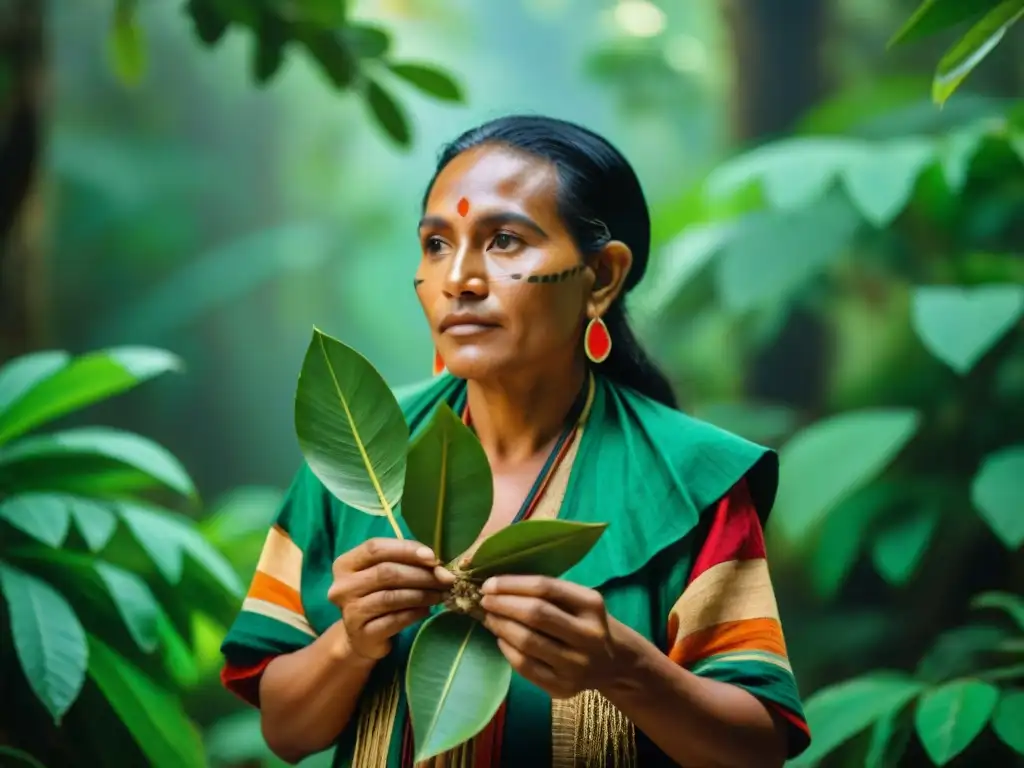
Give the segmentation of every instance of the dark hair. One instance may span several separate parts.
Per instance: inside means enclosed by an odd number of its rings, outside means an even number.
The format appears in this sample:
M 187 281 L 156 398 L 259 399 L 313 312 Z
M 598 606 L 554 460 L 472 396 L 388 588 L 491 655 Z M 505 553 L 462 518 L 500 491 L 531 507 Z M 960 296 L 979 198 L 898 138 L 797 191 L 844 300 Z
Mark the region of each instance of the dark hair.
M 438 175 L 456 157 L 467 150 L 486 144 L 502 145 L 548 161 L 555 167 L 559 180 L 559 212 L 578 248 L 584 255 L 598 251 L 612 240 L 621 241 L 630 248 L 634 259 L 622 292 L 603 317 L 613 341 L 611 354 L 601 367 L 603 372 L 617 382 L 671 407 L 678 406 L 670 383 L 642 348 L 628 323 L 623 296 L 640 281 L 648 264 L 650 252 L 650 218 L 644 194 L 635 172 L 620 152 L 596 133 L 567 121 L 541 116 L 508 116 L 493 120 L 463 133 L 442 150 L 434 175 L 424 195 L 424 206 Z

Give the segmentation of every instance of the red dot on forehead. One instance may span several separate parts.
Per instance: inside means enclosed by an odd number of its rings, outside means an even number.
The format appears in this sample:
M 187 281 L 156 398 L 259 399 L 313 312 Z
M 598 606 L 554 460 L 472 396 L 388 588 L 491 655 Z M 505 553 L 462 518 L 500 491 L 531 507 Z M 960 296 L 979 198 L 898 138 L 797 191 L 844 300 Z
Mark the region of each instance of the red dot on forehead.
M 468 214 L 469 210 L 469 201 L 464 197 L 458 201 L 457 206 L 457 211 L 460 216 L 464 217 Z

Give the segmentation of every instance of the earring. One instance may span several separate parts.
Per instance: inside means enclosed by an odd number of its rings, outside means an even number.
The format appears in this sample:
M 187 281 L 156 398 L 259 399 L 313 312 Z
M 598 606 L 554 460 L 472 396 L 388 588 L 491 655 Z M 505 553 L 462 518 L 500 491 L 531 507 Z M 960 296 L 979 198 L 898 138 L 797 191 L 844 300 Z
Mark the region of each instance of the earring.
M 594 363 L 603 363 L 611 353 L 612 342 L 610 334 L 606 325 L 601 317 L 594 317 L 589 322 L 585 331 L 584 342 L 585 352 L 589 360 Z
M 433 376 L 437 376 L 444 372 L 446 367 L 444 362 L 439 352 L 435 349 L 434 353 L 433 372 Z

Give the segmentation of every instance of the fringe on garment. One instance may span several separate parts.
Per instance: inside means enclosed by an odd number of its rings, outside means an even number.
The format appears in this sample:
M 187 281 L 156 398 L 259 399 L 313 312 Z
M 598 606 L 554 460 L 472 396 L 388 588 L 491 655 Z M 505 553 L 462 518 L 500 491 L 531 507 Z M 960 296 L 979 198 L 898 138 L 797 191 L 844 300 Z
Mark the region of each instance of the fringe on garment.
M 552 768 L 637 768 L 638 761 L 634 725 L 610 702 L 596 690 L 587 690 L 572 698 L 552 701 Z
M 400 698 L 399 678 L 397 674 L 388 683 L 373 692 L 360 707 L 358 718 L 356 739 L 352 761 L 352 766 L 360 768 L 387 768 L 391 741 Z

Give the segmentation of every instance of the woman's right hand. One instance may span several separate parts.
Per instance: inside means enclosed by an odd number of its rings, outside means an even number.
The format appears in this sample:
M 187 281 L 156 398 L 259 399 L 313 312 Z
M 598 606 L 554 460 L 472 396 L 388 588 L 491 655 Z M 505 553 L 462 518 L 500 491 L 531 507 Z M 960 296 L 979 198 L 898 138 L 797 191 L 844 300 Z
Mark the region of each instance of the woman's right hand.
M 416 541 L 381 538 L 374 538 L 365 542 L 337 558 L 333 565 L 333 583 L 328 592 L 328 599 L 340 608 L 352 651 L 368 659 L 379 660 L 391 650 L 391 639 L 402 630 L 429 615 L 430 607 L 442 602 L 444 593 L 455 581 L 454 575 L 440 565 L 434 553 L 427 547 Z

